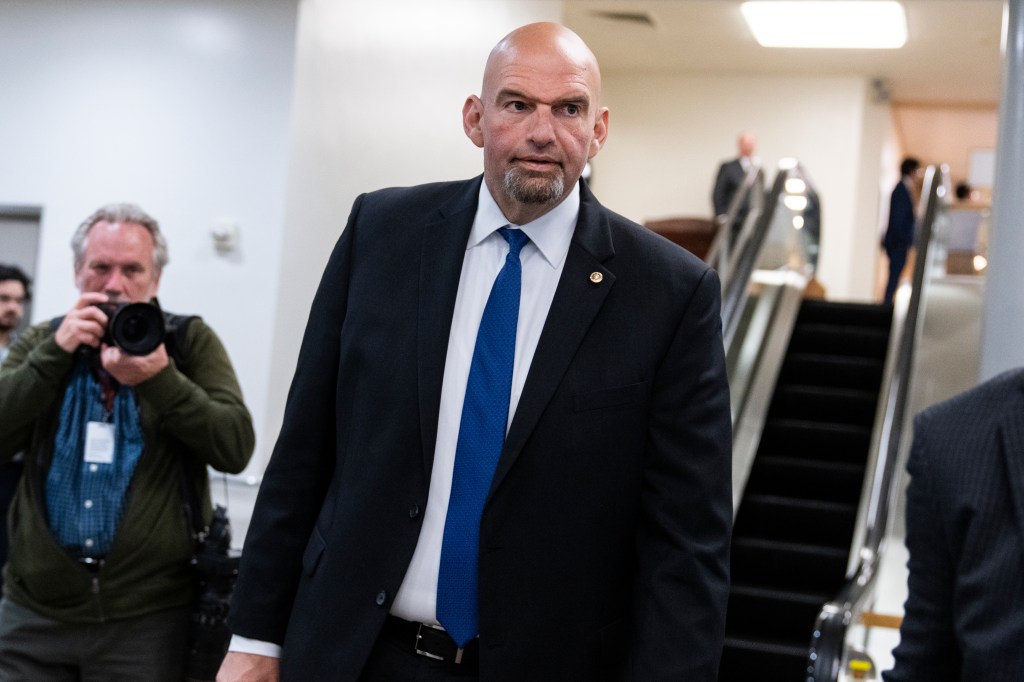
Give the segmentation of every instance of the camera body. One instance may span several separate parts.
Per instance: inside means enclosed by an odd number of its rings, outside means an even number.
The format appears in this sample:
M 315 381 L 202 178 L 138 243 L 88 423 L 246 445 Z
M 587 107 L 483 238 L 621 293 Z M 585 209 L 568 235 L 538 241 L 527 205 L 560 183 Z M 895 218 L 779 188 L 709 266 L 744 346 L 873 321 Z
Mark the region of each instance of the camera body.
M 138 302 L 126 303 L 99 303 L 93 304 L 107 314 L 108 320 L 102 342 L 108 345 L 115 345 L 128 355 L 141 356 L 150 354 L 164 342 L 167 331 L 164 315 L 160 308 L 153 303 Z

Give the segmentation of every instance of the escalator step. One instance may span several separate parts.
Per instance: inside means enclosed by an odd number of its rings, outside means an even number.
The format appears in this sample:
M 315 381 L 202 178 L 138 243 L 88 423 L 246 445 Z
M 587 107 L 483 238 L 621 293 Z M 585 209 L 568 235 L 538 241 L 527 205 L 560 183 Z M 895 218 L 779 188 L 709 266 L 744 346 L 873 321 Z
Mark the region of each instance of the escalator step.
M 755 639 L 768 639 L 797 646 L 808 646 L 815 622 L 822 608 L 829 598 L 825 595 L 815 595 L 764 590 L 734 585 L 731 591 L 726 620 L 726 630 L 729 635 Z
M 734 537 L 770 540 L 844 548 L 848 549 L 854 526 L 857 506 L 848 504 L 803 500 L 778 496 L 751 494 L 745 495 L 736 518 Z
M 803 590 L 785 590 L 763 587 L 755 585 L 744 585 L 733 581 L 733 594 L 739 597 L 754 599 L 767 602 L 819 607 L 825 604 L 829 598 L 829 594 Z
M 892 305 L 840 302 L 808 299 L 802 302 L 798 318 L 798 323 L 806 323 L 822 322 L 836 324 L 867 326 L 887 329 L 891 326 L 892 314 Z
M 883 359 L 828 355 L 817 353 L 791 353 L 785 360 L 777 384 L 800 384 L 864 390 L 877 394 L 879 389 L 883 368 Z
M 788 352 L 811 353 L 859 357 L 882 358 L 886 355 L 889 335 L 888 330 L 880 330 L 872 328 L 855 326 L 843 326 L 820 324 L 797 324 L 792 333 Z
M 808 646 L 796 646 L 783 643 L 727 636 L 718 679 L 721 682 L 799 682 L 806 678 Z
M 821 459 L 815 460 L 796 457 L 772 456 L 764 453 L 756 459 L 745 490 L 751 494 L 773 494 L 790 497 L 814 500 L 842 502 L 854 505 L 859 501 L 863 486 L 864 468 L 863 464 Z
M 767 420 L 759 448 L 759 453 L 811 458 L 827 458 L 836 461 L 864 462 L 870 445 L 871 427 L 862 425 L 816 422 L 803 419 L 776 419 Z
M 784 643 L 767 640 L 727 636 L 725 642 L 725 646 L 733 648 L 754 651 L 759 651 L 792 656 L 802 656 L 805 660 L 809 652 L 809 646 L 795 646 Z
M 848 549 L 816 545 L 783 542 L 741 537 L 733 540 L 731 576 L 735 585 L 759 585 L 766 588 L 787 591 L 806 590 L 821 594 L 835 594 L 844 579 L 848 561 Z
M 776 388 L 769 409 L 768 418 L 796 418 L 812 421 L 861 425 L 869 427 L 873 424 L 877 403 L 877 392 L 814 386 L 792 385 L 781 385 Z

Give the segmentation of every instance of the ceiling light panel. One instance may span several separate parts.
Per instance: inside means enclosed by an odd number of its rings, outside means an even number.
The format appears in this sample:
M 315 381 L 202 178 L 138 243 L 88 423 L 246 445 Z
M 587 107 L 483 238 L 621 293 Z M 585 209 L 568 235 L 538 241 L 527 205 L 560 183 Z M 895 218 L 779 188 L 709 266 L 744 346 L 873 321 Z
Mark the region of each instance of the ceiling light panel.
M 847 1 L 843 0 L 762 0 L 745 2 L 741 6 L 741 11 L 752 33 L 760 45 L 767 47 L 872 49 L 892 49 L 902 47 L 907 40 L 907 27 L 904 9 L 899 2 L 884 0 Z

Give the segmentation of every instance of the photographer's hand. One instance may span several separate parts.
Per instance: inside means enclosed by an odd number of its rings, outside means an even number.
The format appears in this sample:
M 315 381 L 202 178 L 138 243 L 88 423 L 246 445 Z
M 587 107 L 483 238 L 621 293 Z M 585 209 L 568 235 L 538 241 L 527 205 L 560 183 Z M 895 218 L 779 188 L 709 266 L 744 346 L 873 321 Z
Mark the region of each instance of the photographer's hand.
M 122 385 L 133 386 L 141 383 L 154 376 L 169 365 L 169 360 L 165 347 L 162 343 L 157 349 L 148 355 L 142 356 L 129 355 L 116 346 L 103 345 L 101 353 L 101 362 L 104 369 Z
M 69 353 L 73 353 L 82 345 L 98 348 L 101 342 L 108 319 L 106 314 L 94 304 L 103 303 L 108 300 L 108 296 L 99 292 L 83 293 L 72 310 L 67 313 L 55 333 L 55 341 L 64 350 Z
M 278 682 L 280 675 L 280 662 L 278 658 L 247 653 L 231 651 L 226 656 L 216 678 L 216 682 Z

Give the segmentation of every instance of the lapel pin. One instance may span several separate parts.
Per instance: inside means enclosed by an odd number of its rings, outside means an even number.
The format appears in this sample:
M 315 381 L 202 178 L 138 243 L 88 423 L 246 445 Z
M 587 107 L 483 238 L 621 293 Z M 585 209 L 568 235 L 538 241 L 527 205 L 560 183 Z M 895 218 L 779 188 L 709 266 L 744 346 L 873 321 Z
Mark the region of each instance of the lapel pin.
M 595 284 L 600 284 L 603 280 L 603 274 L 600 272 L 592 272 L 589 277 L 590 281 Z

